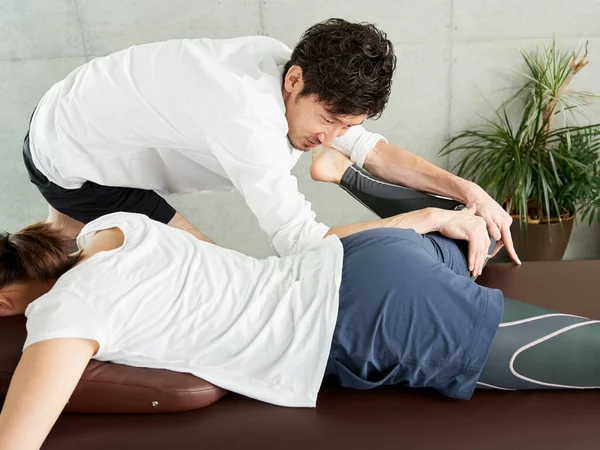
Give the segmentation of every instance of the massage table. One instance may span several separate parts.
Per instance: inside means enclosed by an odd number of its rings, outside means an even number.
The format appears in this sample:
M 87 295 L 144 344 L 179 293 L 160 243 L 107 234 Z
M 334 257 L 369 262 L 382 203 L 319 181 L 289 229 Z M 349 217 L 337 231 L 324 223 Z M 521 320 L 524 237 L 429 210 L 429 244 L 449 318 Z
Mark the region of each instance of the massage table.
M 316 409 L 282 408 L 230 393 L 206 408 L 184 412 L 153 414 L 97 414 L 63 413 L 42 448 L 49 450 L 86 450 L 125 449 L 129 450 L 180 449 L 385 449 L 508 450 L 600 449 L 600 391 L 519 391 L 477 390 L 470 401 L 451 400 L 431 390 L 385 387 L 367 391 L 355 391 L 338 387 L 332 380 L 325 379 Z M 557 262 L 525 262 L 521 267 L 510 264 L 489 264 L 477 282 L 483 285 L 502 289 L 507 296 L 558 311 L 600 319 L 600 261 L 561 261 Z M 17 327 L 1 334 L 2 339 L 24 340 L 24 326 L 22 321 Z M 0 329 L 6 324 L 8 319 L 0 319 Z M 0 377 L 8 371 L 0 365 Z

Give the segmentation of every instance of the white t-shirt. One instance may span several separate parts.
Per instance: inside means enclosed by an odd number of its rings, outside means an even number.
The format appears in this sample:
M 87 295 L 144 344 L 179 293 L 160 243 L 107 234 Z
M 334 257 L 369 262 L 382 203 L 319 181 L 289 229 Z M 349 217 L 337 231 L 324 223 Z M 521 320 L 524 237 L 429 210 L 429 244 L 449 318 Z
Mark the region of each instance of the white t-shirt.
M 313 407 L 323 378 L 337 316 L 343 254 L 343 248 L 338 238 L 331 236 L 317 242 L 313 247 L 293 256 L 260 260 L 198 240 L 185 232 L 133 213 L 115 213 L 99 218 L 85 226 L 77 240 L 79 246 L 85 246 L 98 230 L 119 226 L 126 237 L 121 248 L 95 254 L 64 274 L 50 291 L 29 305 L 26 311 L 28 335 L 24 347 L 40 341 L 55 338 L 84 338 L 96 340 L 100 346 L 95 359 L 134 366 L 165 369 L 191 373 L 225 389 L 267 402 L 284 406 Z
M 297 180 L 289 172 L 303 152 L 291 147 L 287 138 L 288 128 L 281 91 L 282 71 L 291 54 L 290 49 L 279 41 L 266 37 L 244 37 L 227 40 L 178 40 L 135 46 L 92 61 L 78 68 L 51 88 L 40 101 L 31 123 L 30 142 L 33 163 L 52 182 L 66 189 L 78 188 L 87 180 L 106 186 L 132 187 L 153 190 L 163 194 L 197 191 L 238 189 L 280 255 L 285 255 L 298 251 L 322 238 L 329 228 L 316 222 L 310 203 L 297 191 Z M 383 137 L 356 126 L 333 144 L 362 166 L 366 153 Z

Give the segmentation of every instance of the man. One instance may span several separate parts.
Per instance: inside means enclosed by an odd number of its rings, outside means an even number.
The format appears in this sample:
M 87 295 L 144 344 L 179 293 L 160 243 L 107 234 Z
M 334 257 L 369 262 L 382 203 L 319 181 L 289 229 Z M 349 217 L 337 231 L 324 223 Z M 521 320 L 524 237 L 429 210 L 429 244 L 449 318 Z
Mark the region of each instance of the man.
M 266 37 L 248 37 L 226 40 L 177 40 L 137 46 L 88 62 L 52 87 L 37 106 L 24 147 L 24 158 L 32 180 L 50 204 L 49 220 L 75 236 L 84 224 L 106 213 L 118 211 L 138 212 L 208 240 L 165 201 L 159 194 L 236 188 L 243 196 L 280 256 L 293 253 L 332 233 L 342 237 L 360 230 L 361 224 L 329 228 L 314 221 L 315 214 L 298 189 L 290 170 L 303 152 L 321 145 L 334 147 L 380 178 L 420 190 L 455 198 L 473 209 L 486 221 L 490 237 L 505 244 L 510 255 L 518 262 L 509 232 L 510 216 L 478 186 L 453 175 L 404 150 L 387 143 L 382 136 L 366 131 L 361 125 L 365 119 L 381 116 L 389 97 L 396 60 L 391 42 L 373 25 L 330 19 L 308 29 L 292 53 L 282 42 Z

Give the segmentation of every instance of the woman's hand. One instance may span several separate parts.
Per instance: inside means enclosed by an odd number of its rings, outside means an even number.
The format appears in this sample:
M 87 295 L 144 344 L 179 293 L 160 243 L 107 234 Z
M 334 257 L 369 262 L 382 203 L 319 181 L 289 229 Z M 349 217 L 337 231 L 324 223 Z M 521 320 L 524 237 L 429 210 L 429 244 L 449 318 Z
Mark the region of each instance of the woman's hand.
M 469 270 L 473 276 L 479 276 L 481 273 L 486 260 L 488 256 L 488 252 L 491 242 L 488 233 L 488 229 L 486 221 L 481 217 L 476 215 L 476 211 L 475 206 L 458 211 L 439 210 L 440 218 L 440 225 L 436 228 L 441 234 L 452 239 L 465 240 L 469 242 L 468 249 L 468 262 Z

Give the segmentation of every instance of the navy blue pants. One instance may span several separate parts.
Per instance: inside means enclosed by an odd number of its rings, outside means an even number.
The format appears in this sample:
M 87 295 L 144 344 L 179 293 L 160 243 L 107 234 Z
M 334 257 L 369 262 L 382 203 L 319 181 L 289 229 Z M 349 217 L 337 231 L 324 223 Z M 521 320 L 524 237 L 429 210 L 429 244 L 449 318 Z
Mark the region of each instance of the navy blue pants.
M 455 242 L 436 233 L 421 235 L 410 229 L 383 228 L 365 231 L 342 239 L 345 253 L 339 304 L 339 311 L 326 373 L 337 377 L 341 385 L 358 389 L 367 389 L 382 385 L 401 384 L 413 387 L 431 387 L 448 396 L 463 399 L 470 398 L 482 371 L 503 313 L 503 296 L 500 290 L 479 286 L 465 276 L 468 272 L 465 257 Z

